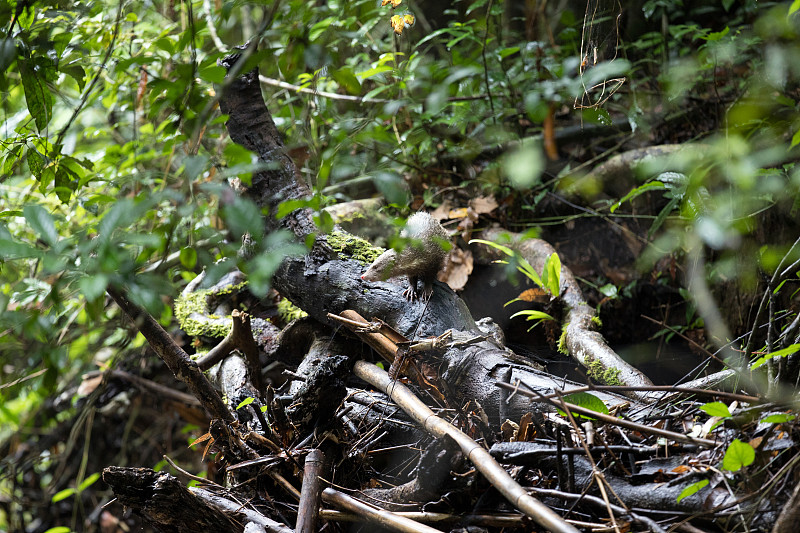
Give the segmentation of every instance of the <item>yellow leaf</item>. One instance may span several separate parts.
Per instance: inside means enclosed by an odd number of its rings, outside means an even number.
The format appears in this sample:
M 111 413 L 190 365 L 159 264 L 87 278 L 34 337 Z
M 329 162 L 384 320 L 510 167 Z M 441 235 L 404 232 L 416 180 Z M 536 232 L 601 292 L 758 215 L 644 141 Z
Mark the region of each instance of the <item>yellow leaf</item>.
M 405 14 L 403 18 L 404 22 L 407 27 L 409 27 L 413 26 L 415 22 L 415 18 L 414 15 L 410 14 Z
M 402 34 L 403 30 L 405 26 L 402 16 L 398 15 L 393 15 L 390 20 L 392 27 L 395 33 L 399 35 Z

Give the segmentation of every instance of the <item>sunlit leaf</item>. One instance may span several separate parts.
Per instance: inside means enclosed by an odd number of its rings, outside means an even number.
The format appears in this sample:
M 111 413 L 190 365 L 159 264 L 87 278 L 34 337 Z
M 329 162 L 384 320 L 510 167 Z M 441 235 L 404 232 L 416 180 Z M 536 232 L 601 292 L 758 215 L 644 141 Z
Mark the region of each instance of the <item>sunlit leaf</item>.
M 689 485 L 683 489 L 677 498 L 677 502 L 679 502 L 683 499 L 687 497 L 691 496 L 709 484 L 709 480 L 705 479 Z
M 248 397 L 242 401 L 237 405 L 236 410 L 238 410 L 254 402 L 255 399 L 252 397 Z
M 95 472 L 83 480 L 83 481 L 79 486 L 77 490 L 81 492 L 92 485 L 100 479 L 100 472 Z
M 800 351 L 800 344 L 792 344 L 785 348 L 777 351 L 765 354 L 756 360 L 751 364 L 751 369 L 755 369 L 759 367 L 771 359 L 777 357 L 786 357 Z
M 755 451 L 752 446 L 735 438 L 728 447 L 722 462 L 722 467 L 726 470 L 733 472 L 740 470 L 740 469 L 753 463 L 755 459 Z
M 703 405 L 698 408 L 711 416 L 719 417 L 723 417 L 727 418 L 732 416 L 728 408 L 724 403 L 718 402 L 711 402 Z
M 761 420 L 762 423 L 778 424 L 782 423 L 786 423 L 792 421 L 796 419 L 796 415 L 790 414 L 774 414 L 768 416 Z
M 544 312 L 536 310 L 523 310 L 514 314 L 509 318 L 514 318 L 520 316 L 527 316 L 526 321 L 539 320 L 555 320 L 552 316 Z
M 57 503 L 69 497 L 73 496 L 77 492 L 75 488 L 68 488 L 57 492 L 52 496 L 51 501 L 53 503 Z

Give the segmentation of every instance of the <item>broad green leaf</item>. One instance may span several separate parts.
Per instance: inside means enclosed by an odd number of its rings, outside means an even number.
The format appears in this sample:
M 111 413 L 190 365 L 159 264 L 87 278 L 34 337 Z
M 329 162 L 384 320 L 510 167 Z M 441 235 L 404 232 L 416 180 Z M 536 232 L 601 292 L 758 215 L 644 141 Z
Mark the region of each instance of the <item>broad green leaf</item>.
M 618 290 L 616 286 L 610 283 L 598 288 L 598 291 L 605 296 L 609 298 L 616 298 L 618 294 Z
M 518 46 L 514 46 L 512 47 L 504 48 L 498 51 L 498 53 L 501 59 L 502 59 L 509 56 L 514 54 L 520 51 L 520 47 Z
M 68 527 L 62 526 L 59 526 L 48 529 L 43 533 L 70 533 L 71 531 L 72 530 Z
M 17 259 L 39 257 L 42 252 L 33 247 L 26 244 L 4 239 L 0 239 L 0 259 L 8 260 L 9 259 Z
M 683 489 L 678 496 L 676 501 L 679 502 L 683 499 L 687 497 L 691 496 L 709 484 L 709 480 L 705 479 L 692 484 Z
M 198 71 L 200 78 L 211 83 L 220 84 L 224 82 L 227 72 L 224 67 L 214 64 L 209 64 L 211 65 L 202 66 Z
M 737 439 L 734 439 L 729 446 L 723 459 L 722 466 L 724 469 L 732 472 L 738 471 L 743 467 L 748 466 L 754 462 L 755 456 L 755 451 L 752 446 Z
M 562 398 L 567 402 L 602 414 L 609 414 L 608 409 L 604 402 L 597 397 L 587 392 L 580 392 L 572 394 L 566 395 Z M 592 418 L 584 415 L 577 415 L 577 413 L 573 413 L 574 416 L 578 416 L 584 418 Z M 559 412 L 562 416 L 566 416 L 565 412 L 559 410 Z
M 25 218 L 30 226 L 43 241 L 52 246 L 60 239 L 52 217 L 41 205 L 29 204 L 24 207 L 23 211 Z
M 728 408 L 724 403 L 720 402 L 711 402 L 700 406 L 700 409 L 711 416 L 719 417 L 723 417 L 727 418 L 732 416 Z
M 332 76 L 337 83 L 350 95 L 359 95 L 361 92 L 361 85 L 350 67 L 344 67 L 334 71 Z
M 52 117 L 53 97 L 47 83 L 54 80 L 56 75 L 53 63 L 47 58 L 40 57 L 28 60 L 18 59 L 18 65 L 23 88 L 28 109 L 36 124 L 39 131 L 44 131 Z
M 93 301 L 104 293 L 108 285 L 108 277 L 103 274 L 93 275 L 84 277 L 79 280 L 79 287 L 85 298 L 89 301 Z
M 789 10 L 788 14 L 791 15 L 799 10 L 800 10 L 800 0 L 794 0 L 789 8 Z
M 190 270 L 194 268 L 197 262 L 197 253 L 195 249 L 191 247 L 185 247 L 180 250 L 179 258 L 181 263 L 186 269 Z

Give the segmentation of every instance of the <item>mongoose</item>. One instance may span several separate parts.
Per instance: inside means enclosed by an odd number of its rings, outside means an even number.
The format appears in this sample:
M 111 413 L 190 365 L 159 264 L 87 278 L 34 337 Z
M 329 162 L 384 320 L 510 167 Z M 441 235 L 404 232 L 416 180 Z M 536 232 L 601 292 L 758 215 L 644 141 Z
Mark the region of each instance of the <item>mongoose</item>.
M 401 236 L 413 240 L 400 252 L 390 249 L 380 255 L 360 278 L 366 281 L 382 281 L 392 277 L 406 275 L 410 285 L 403 295 L 411 301 L 417 298 L 425 301 L 432 297 L 434 280 L 443 263 L 447 253 L 441 244 L 449 240 L 449 235 L 438 221 L 425 212 L 417 212 L 409 218 Z M 418 290 L 417 285 L 420 280 L 423 284 L 422 291 Z

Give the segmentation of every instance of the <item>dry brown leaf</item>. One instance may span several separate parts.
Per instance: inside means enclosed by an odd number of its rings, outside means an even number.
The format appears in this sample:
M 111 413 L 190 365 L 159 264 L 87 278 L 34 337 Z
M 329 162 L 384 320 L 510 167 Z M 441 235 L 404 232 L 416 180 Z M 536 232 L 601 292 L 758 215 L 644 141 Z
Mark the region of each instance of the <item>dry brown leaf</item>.
M 510 442 L 516 441 L 516 437 L 519 425 L 512 421 L 508 419 L 506 419 L 501 426 L 501 430 L 502 436 L 503 441 Z
M 470 207 L 479 215 L 491 213 L 493 211 L 498 207 L 498 203 L 492 194 L 488 196 L 483 196 L 475 198 L 470 201 Z
M 454 290 L 458 290 L 463 289 L 473 269 L 473 257 L 470 251 L 465 251 L 459 248 L 454 248 L 450 253 L 444 269 L 439 275 L 438 279 L 448 284 Z
M 523 291 L 517 298 L 522 301 L 529 302 L 544 303 L 548 302 L 552 299 L 552 295 L 545 289 L 536 287 Z
M 90 378 L 84 378 L 78 388 L 77 393 L 80 397 L 86 396 L 92 393 L 102 381 L 103 377 L 102 375 L 100 375 Z
M 451 218 L 449 215 L 450 209 L 450 203 L 446 201 L 441 204 L 433 211 L 429 214 L 434 218 L 440 221 L 445 220 Z

